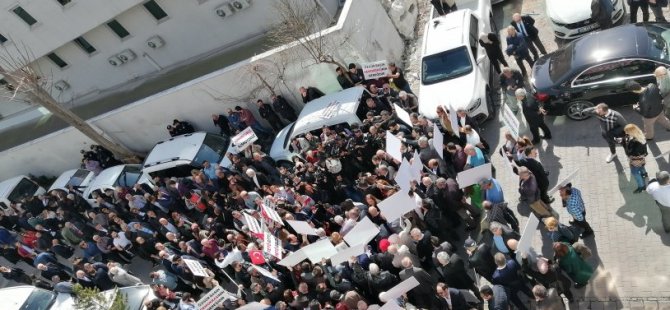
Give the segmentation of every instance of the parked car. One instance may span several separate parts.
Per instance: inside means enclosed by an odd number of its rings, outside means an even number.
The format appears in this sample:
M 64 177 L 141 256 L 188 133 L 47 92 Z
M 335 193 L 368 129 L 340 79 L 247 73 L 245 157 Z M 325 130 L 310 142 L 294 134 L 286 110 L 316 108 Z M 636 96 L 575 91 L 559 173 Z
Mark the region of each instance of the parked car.
M 123 187 L 132 187 L 137 183 L 150 185 L 152 184 L 150 180 L 142 174 L 142 166 L 138 164 L 127 164 L 110 167 L 104 170 L 91 182 L 83 193 L 83 197 L 90 203 L 95 203 L 94 194 L 96 192 L 100 193 L 110 189 L 114 189 L 118 186 Z
M 230 166 L 230 162 L 226 155 L 230 146 L 230 138 L 216 134 L 203 132 L 196 132 L 194 133 L 176 136 L 164 141 L 158 142 L 147 156 L 142 166 L 143 173 L 147 174 L 152 178 L 157 176 L 162 177 L 186 177 L 191 176 L 191 169 L 201 169 L 203 161 L 207 161 L 213 164 L 219 164 L 225 167 Z
M 28 177 L 24 175 L 20 175 L 1 182 L 0 183 L 0 208 L 5 209 L 9 208 L 10 203 L 14 202 L 15 203 L 24 198 L 40 195 L 46 192 L 46 190 Z
M 0 298 L 3 310 L 69 310 L 74 309 L 75 297 L 66 293 L 59 293 L 31 286 L 16 286 L 12 287 L 0 289 Z M 141 310 L 146 309 L 143 302 L 148 301 L 156 298 L 153 293 L 152 289 L 147 285 L 119 288 L 117 291 L 125 296 L 127 310 Z M 105 300 L 112 300 L 116 290 L 109 290 L 99 293 L 105 296 Z M 111 304 L 107 305 L 102 305 L 89 310 L 106 310 L 110 308 Z
M 492 116 L 494 110 L 491 89 L 495 75 L 485 51 L 478 43 L 479 33 L 498 32 L 492 20 L 491 2 L 487 0 L 471 0 L 458 3 L 459 10 L 433 19 L 427 23 L 422 48 L 422 61 L 419 107 L 419 112 L 430 118 L 437 118 L 436 107 L 444 104 L 453 110 L 464 109 L 472 116 L 480 120 L 484 120 Z
M 531 80 L 535 98 L 545 103 L 545 108 L 550 114 L 563 115 L 575 120 L 582 120 L 590 117 L 582 113 L 583 109 L 602 102 L 612 105 L 621 104 L 634 104 L 637 100 L 637 95 L 626 90 L 625 82 L 633 80 L 643 85 L 656 81 L 653 74 L 656 67 L 670 65 L 669 45 L 665 38 L 670 39 L 670 23 L 651 23 L 647 24 L 630 24 L 590 34 L 568 44 L 561 49 L 542 57 L 535 63 Z
M 92 181 L 96 177 L 92 171 L 85 169 L 72 169 L 64 172 L 54 181 L 50 187 L 47 192 L 51 193 L 52 191 L 57 190 L 68 191 L 71 186 L 76 190 L 83 193 L 86 188 Z
M 546 13 L 551 21 L 555 37 L 562 39 L 571 40 L 582 36 L 599 28 L 599 24 L 595 21 L 591 19 L 591 0 L 571 0 L 567 3 L 566 0 L 546 0 Z M 624 0 L 611 0 L 614 7 L 612 15 L 612 20 L 613 24 L 618 23 L 625 15 Z

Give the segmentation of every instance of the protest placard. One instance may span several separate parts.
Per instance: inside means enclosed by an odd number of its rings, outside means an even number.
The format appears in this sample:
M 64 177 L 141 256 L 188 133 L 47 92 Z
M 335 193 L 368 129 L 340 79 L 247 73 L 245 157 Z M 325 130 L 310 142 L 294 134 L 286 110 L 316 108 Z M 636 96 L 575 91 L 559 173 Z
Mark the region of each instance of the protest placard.
M 354 246 L 362 243 L 366 244 L 376 237 L 376 236 L 380 231 L 378 227 L 367 217 L 365 217 L 357 223 L 344 237 L 344 241 L 345 240 L 349 246 Z
M 305 221 L 301 221 L 287 220 L 287 223 L 299 234 L 310 235 L 314 235 L 314 236 L 318 235 L 316 231 L 309 223 Z
M 508 129 L 515 139 L 519 138 L 520 123 L 516 116 L 507 104 L 504 104 L 501 110 L 501 118 L 504 124 Z
M 433 145 L 438 154 L 441 158 L 443 158 L 444 148 L 444 137 L 438 127 L 434 125 L 433 128 L 434 128 L 433 133 Z
M 242 151 L 259 139 L 251 127 L 247 127 L 238 134 L 232 137 L 231 141 L 233 146 L 238 152 Z
M 361 66 L 363 71 L 364 77 L 367 80 L 382 78 L 390 75 L 390 71 L 387 64 L 386 60 L 382 60 L 380 61 L 371 62 L 367 63 L 363 63 Z
M 477 184 L 480 180 L 490 178 L 492 177 L 492 167 L 491 162 L 483 165 L 468 169 L 457 174 L 457 181 L 461 189 L 465 188 L 472 185 Z
M 187 259 L 183 259 L 184 262 L 192 273 L 193 275 L 203 277 L 207 277 L 209 276 L 199 261 L 195 260 Z
M 393 135 L 390 131 L 386 131 L 386 153 L 390 155 L 393 158 L 399 161 L 403 160 L 402 159 L 402 155 L 401 150 L 402 141 L 397 137 Z
M 408 195 L 406 191 L 399 191 L 384 200 L 378 204 L 378 206 L 382 214 L 389 223 L 401 217 L 408 212 L 413 211 L 416 206 L 415 200 Z
M 228 299 L 236 299 L 236 296 L 222 288 L 221 286 L 216 286 L 205 295 L 197 301 L 198 308 L 201 310 L 212 310 L 216 309 L 224 303 Z

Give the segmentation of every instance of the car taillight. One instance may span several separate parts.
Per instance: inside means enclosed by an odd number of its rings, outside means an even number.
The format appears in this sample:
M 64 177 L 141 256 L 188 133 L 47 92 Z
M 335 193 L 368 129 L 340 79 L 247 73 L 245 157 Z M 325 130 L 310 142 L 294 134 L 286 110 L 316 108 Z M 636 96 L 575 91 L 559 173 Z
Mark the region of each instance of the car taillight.
M 545 93 L 536 93 L 535 95 L 535 99 L 539 101 L 544 102 L 548 100 L 549 99 L 549 95 Z

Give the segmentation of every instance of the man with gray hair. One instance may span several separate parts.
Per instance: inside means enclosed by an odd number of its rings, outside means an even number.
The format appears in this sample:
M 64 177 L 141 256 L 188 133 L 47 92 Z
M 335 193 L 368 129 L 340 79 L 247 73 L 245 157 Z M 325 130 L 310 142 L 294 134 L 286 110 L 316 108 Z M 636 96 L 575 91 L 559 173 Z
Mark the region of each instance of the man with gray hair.
M 427 166 L 431 159 L 438 159 L 438 166 L 440 171 L 447 171 L 447 165 L 440 155 L 444 153 L 444 148 L 439 149 L 435 149 L 434 146 L 429 143 L 429 139 L 425 136 L 421 136 L 418 140 L 419 152 L 419 157 L 423 165 Z
M 411 259 L 409 257 L 405 257 L 402 261 L 403 270 L 399 273 L 401 281 L 414 277 L 420 284 L 408 292 L 409 301 L 418 308 L 431 309 L 433 297 L 435 294 L 435 289 L 436 281 L 429 273 L 422 269 L 414 266 Z
M 483 303 L 483 299 L 478 294 L 478 289 L 473 279 L 468 274 L 464 261 L 456 254 L 449 255 L 448 253 L 443 251 L 438 253 L 437 256 L 438 265 L 436 269 L 439 276 L 439 280 L 445 282 L 450 287 L 460 289 L 471 290 L 474 295 L 479 297 Z
M 416 96 L 414 94 L 408 93 L 405 91 L 400 91 L 398 94 L 398 105 L 402 108 L 409 113 L 416 112 L 418 112 L 418 100 Z
M 656 178 L 651 180 L 647 188 L 647 192 L 655 199 L 658 206 L 661 212 L 661 219 L 664 231 L 667 233 L 670 233 L 670 183 L 670 174 L 666 171 L 660 171 L 656 173 Z
M 538 144 L 541 139 L 551 139 L 551 132 L 545 122 L 544 117 L 547 113 L 543 106 L 534 99 L 533 96 L 528 96 L 526 91 L 524 88 L 520 88 L 515 91 L 515 95 L 518 102 L 522 109 L 522 112 L 531 132 L 533 138 L 532 140 L 533 144 Z M 542 137 L 539 133 L 539 129 L 542 129 L 543 135 Z
M 548 289 L 542 285 L 537 285 L 533 286 L 532 292 L 534 296 L 536 303 L 536 310 L 564 310 L 565 308 L 562 298 L 559 297 L 555 289 L 553 288 Z

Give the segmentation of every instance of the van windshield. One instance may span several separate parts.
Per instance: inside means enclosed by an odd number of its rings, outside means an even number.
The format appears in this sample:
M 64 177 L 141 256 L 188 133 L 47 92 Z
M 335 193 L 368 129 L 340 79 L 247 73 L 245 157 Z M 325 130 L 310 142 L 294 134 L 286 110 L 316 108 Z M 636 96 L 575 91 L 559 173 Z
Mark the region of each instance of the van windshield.
M 8 196 L 8 200 L 12 202 L 17 202 L 24 198 L 34 196 L 37 191 L 39 187 L 36 183 L 26 178 L 22 178 L 16 186 Z
M 473 68 L 467 48 L 464 46 L 432 55 L 423 58 L 422 63 L 422 78 L 421 80 L 424 85 L 428 85 L 455 78 L 462 76 L 471 72 Z
M 142 166 L 134 165 L 126 165 L 117 180 L 114 184 L 115 188 L 116 186 L 127 187 L 131 187 L 135 185 L 138 181 L 142 173 L 140 168 Z
M 229 144 L 229 138 L 223 136 L 212 134 L 207 134 L 200 149 L 193 160 L 192 166 L 200 167 L 205 160 L 213 164 L 218 164 L 221 160 L 227 151 Z
M 41 289 L 36 288 L 32 292 L 28 297 L 19 310 L 47 310 L 51 305 L 54 300 L 55 300 L 56 296 L 53 292 Z

